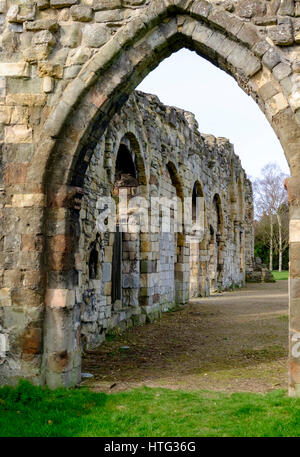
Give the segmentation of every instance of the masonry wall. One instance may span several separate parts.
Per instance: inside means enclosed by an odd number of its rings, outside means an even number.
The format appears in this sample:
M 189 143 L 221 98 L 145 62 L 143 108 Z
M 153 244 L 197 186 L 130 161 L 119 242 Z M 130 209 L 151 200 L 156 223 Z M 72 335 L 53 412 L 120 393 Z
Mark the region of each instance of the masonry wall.
M 122 329 L 157 318 L 162 312 L 174 307 L 176 303 L 186 303 L 190 297 L 205 296 L 214 291 L 244 285 L 247 268 L 252 265 L 253 249 L 252 219 L 253 215 L 252 187 L 228 139 L 201 134 L 194 116 L 188 112 L 163 105 L 156 96 L 135 92 L 120 113 L 115 115 L 109 127 L 97 145 L 86 175 L 81 213 L 81 227 L 82 233 L 79 244 L 78 258 L 82 299 L 82 339 L 84 347 L 94 347 L 103 341 L 106 333 L 117 328 Z M 194 185 L 198 187 L 198 192 L 204 199 L 204 233 L 190 241 L 190 237 L 193 233 L 191 227 L 185 224 L 184 233 L 174 233 L 175 213 L 171 211 L 171 231 L 164 234 L 161 224 L 159 233 L 123 233 L 121 266 L 122 276 L 122 299 L 112 302 L 112 279 L 115 233 L 100 233 L 98 219 L 101 212 L 98 201 L 100 197 L 114 196 L 115 169 L 120 144 L 126 145 L 136 165 L 138 186 L 134 192 L 135 196 L 143 196 L 150 202 L 151 197 L 166 198 L 166 203 L 174 197 L 192 197 Z M 98 255 L 98 278 L 90 279 L 89 259 L 96 242 Z M 164 200 L 159 218 L 162 224 Z

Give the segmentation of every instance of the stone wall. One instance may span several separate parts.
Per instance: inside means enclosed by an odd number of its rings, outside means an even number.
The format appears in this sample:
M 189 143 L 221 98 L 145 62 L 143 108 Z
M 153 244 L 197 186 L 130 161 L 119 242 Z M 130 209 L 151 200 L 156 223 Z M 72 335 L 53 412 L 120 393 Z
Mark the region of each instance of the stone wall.
M 97 144 L 86 174 L 81 214 L 81 236 L 79 245 L 80 279 L 82 299 L 82 312 L 81 319 L 84 347 L 94 347 L 103 340 L 106 332 L 116 328 L 122 329 L 157 318 L 162 312 L 174 307 L 176 303 L 187 303 L 189 296 L 205 296 L 214 291 L 244 285 L 247 268 L 251 268 L 253 256 L 253 212 L 252 187 L 231 144 L 227 139 L 201 134 L 193 114 L 176 108 L 164 106 L 156 96 L 135 92 L 120 112 L 114 116 L 107 130 Z M 158 232 L 148 233 L 122 233 L 122 299 L 112 302 L 112 265 L 115 233 L 101 233 L 97 223 L 101 210 L 98 203 L 100 197 L 113 195 L 116 164 L 121 145 L 126 145 L 137 165 L 139 186 L 133 194 L 146 197 L 146 201 L 150 202 L 151 197 L 165 198 L 167 202 L 177 195 L 192 198 L 194 184 L 198 189 L 198 193 L 204 200 L 204 232 L 190 242 L 189 236 L 193 235 L 191 228 L 185 223 L 184 234 L 174 232 L 175 215 L 171 214 L 171 231 L 163 232 L 161 224 Z M 90 278 L 89 261 L 95 242 L 98 247 L 98 267 L 97 278 Z M 221 220 L 218 236 L 218 210 Z M 215 236 L 221 237 L 218 244 Z

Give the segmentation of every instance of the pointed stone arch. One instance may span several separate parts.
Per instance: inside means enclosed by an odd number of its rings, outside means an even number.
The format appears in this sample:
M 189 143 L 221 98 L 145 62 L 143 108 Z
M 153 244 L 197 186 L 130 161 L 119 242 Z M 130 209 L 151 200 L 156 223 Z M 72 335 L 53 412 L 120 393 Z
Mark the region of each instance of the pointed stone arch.
M 166 235 L 170 237 L 172 241 L 174 252 L 174 299 L 176 304 L 183 304 L 187 302 L 188 298 L 188 292 L 184 275 L 185 270 L 184 255 L 184 250 L 188 247 L 183 225 L 184 217 L 184 192 L 181 178 L 177 166 L 171 161 L 165 164 L 165 168 L 171 184 L 175 190 L 177 202 L 173 210 L 174 214 L 172 223 L 170 223 L 171 232 L 167 234 L 162 233 L 162 236 Z
M 205 199 L 203 187 L 198 178 L 194 184 L 192 191 L 192 217 L 193 223 L 198 222 L 203 226 L 203 234 L 195 233 L 192 232 L 189 238 L 190 240 L 190 298 L 209 295 L 208 268 L 206 258 L 208 254 L 207 237 L 207 219 Z M 200 205 L 194 200 L 201 197 L 202 204 Z M 203 214 L 195 214 L 198 210 Z
M 210 292 L 215 292 L 222 289 L 223 281 L 223 267 L 224 261 L 223 256 L 224 234 L 224 219 L 222 207 L 222 203 L 220 195 L 216 193 L 213 197 L 210 210 L 209 231 L 210 229 L 209 252 L 209 258 L 210 256 L 209 265 L 210 287 Z
M 221 13 L 214 11 L 214 7 L 203 2 L 187 7 L 180 2 L 176 5 L 154 0 L 138 17 L 125 26 L 86 63 L 77 77 L 68 85 L 59 102 L 48 118 L 44 127 L 43 156 L 48 165 L 47 170 L 52 169 L 51 164 L 59 158 L 59 152 L 65 145 L 58 148 L 55 139 L 60 137 L 60 132 L 63 127 L 70 129 L 73 134 L 72 142 L 68 137 L 68 148 L 72 154 L 66 156 L 72 163 L 63 161 L 59 179 L 60 183 L 79 184 L 85 172 L 80 165 L 84 161 L 88 163 L 92 147 L 90 140 L 91 125 L 97 124 L 99 136 L 104 131 L 113 115 L 125 102 L 132 91 L 146 75 L 156 67 L 162 60 L 183 47 L 189 48 L 231 75 L 248 95 L 251 95 L 262 110 L 280 139 L 291 167 L 298 170 L 295 143 L 300 141 L 297 123 L 285 93 L 265 62 L 264 56 L 266 52 L 281 53 L 277 48 L 273 48 L 257 31 L 253 25 L 248 24 L 225 11 Z M 272 98 L 265 100 L 263 88 L 267 85 L 272 85 L 274 94 Z M 285 61 L 283 53 L 280 58 Z M 289 123 L 290 129 L 285 128 Z

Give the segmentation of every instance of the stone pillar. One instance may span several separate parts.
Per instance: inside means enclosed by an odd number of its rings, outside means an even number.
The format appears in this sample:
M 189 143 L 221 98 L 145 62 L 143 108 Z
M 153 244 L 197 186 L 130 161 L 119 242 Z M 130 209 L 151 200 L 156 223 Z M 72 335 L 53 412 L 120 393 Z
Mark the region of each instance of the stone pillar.
M 177 261 L 175 265 L 175 300 L 176 304 L 184 304 L 188 302 L 189 298 L 189 291 L 190 269 L 190 245 L 186 238 L 184 234 L 178 232 L 177 253 Z
M 141 233 L 141 263 L 140 267 L 141 273 L 141 282 L 139 302 L 142 307 L 143 313 L 150 322 L 161 315 L 160 314 L 159 306 L 160 302 L 158 279 L 158 268 L 157 270 L 159 253 L 159 240 L 158 233 Z
M 44 276 L 42 267 L 44 242 L 44 238 L 42 234 L 42 224 L 45 199 L 40 186 L 26 186 L 27 164 L 8 162 L 3 166 L 5 185 L 5 191 L 3 190 L 0 208 L 0 255 L 1 259 L 0 280 L 0 384 L 16 384 L 20 377 L 27 378 L 33 383 L 40 384 L 42 349 L 44 307 L 43 309 L 44 287 Z
M 300 396 L 300 176 L 294 176 L 286 180 L 286 186 L 288 191 L 288 195 L 290 207 L 290 268 L 289 291 L 289 343 L 289 394 L 292 396 Z
M 81 300 L 78 282 L 78 276 L 76 268 L 76 257 L 79 250 L 79 237 L 80 233 L 79 224 L 80 199 L 82 195 L 82 189 L 64 186 L 56 193 L 48 195 L 48 213 L 47 242 L 48 254 L 47 258 L 48 270 L 48 278 L 45 299 L 44 341 L 43 356 L 43 365 L 42 369 L 43 381 L 50 387 L 63 387 L 73 386 L 80 382 L 81 368 L 81 346 L 80 339 L 81 329 L 80 310 Z

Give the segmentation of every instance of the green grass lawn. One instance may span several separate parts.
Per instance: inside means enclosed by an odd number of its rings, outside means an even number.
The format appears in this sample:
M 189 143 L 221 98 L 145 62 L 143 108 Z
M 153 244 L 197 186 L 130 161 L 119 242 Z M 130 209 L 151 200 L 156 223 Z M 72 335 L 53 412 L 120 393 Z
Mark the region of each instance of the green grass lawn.
M 0 436 L 34 436 L 55 437 L 59 436 L 120 437 L 124 436 L 139 437 L 166 437 L 203 436 L 209 437 L 222 436 L 238 437 L 253 436 L 300 436 L 300 399 L 289 398 L 283 390 L 274 391 L 266 395 L 246 393 L 227 394 L 207 391 L 191 392 L 144 388 L 113 394 L 95 393 L 83 388 L 70 390 L 62 389 L 52 391 L 35 387 L 26 382 L 21 382 L 17 389 L 5 387 L 0 389 Z
M 289 278 L 289 271 L 281 271 L 283 272 L 276 271 L 272 271 L 273 275 L 276 281 L 277 280 L 288 280 Z

